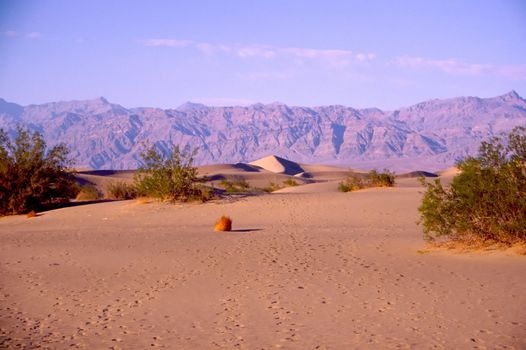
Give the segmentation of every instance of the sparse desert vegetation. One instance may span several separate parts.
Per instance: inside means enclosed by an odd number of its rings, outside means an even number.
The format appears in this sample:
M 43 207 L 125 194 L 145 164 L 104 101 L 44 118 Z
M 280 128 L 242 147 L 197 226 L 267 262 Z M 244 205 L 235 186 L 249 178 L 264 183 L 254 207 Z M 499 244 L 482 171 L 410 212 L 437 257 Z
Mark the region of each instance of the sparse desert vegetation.
M 409 350 L 526 350 L 526 0 L 460 1 L 217 1 L 0 0 L 0 350 L 143 349 L 208 350 Z
M 141 154 L 144 164 L 138 171 L 135 177 L 135 182 L 138 195 L 151 197 L 164 201 L 186 201 L 195 200 L 206 201 L 213 198 L 213 190 L 202 183 L 205 180 L 198 176 L 197 169 L 193 164 L 194 158 L 197 151 L 187 149 L 181 150 L 179 146 L 174 146 L 168 153 L 164 153 L 153 146 Z
M 224 188 L 226 193 L 241 193 L 246 192 L 250 189 L 250 185 L 249 184 L 245 179 L 241 178 L 235 178 L 231 180 L 229 180 L 225 179 L 221 180 L 220 185 Z
M 137 189 L 134 184 L 130 184 L 124 181 L 112 181 L 107 184 L 106 190 L 106 196 L 108 199 L 119 200 L 133 199 L 137 197 Z
M 526 242 L 526 129 L 518 126 L 510 134 L 492 138 L 490 141 L 481 143 L 478 157 L 469 157 L 457 164 L 461 172 L 455 177 L 449 187 L 443 186 L 439 178 L 430 184 L 422 180 L 426 188 L 422 203 L 419 208 L 425 239 L 431 241 L 441 238 L 471 244 L 477 244 L 481 242 L 513 244 L 519 242 Z
M 341 192 L 347 192 L 354 191 L 365 188 L 366 184 L 365 179 L 356 175 L 348 175 L 346 179 L 342 180 L 338 185 L 338 190 Z
M 16 139 L 12 143 L 6 132 L 0 128 L 0 215 L 26 213 L 32 210 L 37 210 L 44 205 L 66 201 L 75 196 L 76 186 L 69 168 L 71 164 L 67 147 L 63 143 L 48 149 L 41 133 L 31 131 L 18 127 Z
M 291 187 L 298 186 L 298 184 L 296 180 L 291 177 L 290 177 L 282 182 L 285 187 Z
M 101 199 L 102 195 L 95 185 L 91 184 L 83 184 L 85 185 L 79 186 L 79 190 L 75 198 L 76 201 L 96 201 Z
M 365 176 L 357 174 L 351 173 L 343 180 L 338 184 L 338 190 L 341 192 L 347 192 L 354 191 L 366 188 L 375 187 L 393 187 L 395 183 L 395 174 L 387 170 L 383 172 L 379 172 L 376 170 L 372 170 Z
M 299 184 L 294 178 L 290 177 L 289 177 L 280 184 L 272 181 L 269 182 L 268 186 L 265 187 L 261 189 L 264 192 L 270 193 L 273 192 L 280 190 L 287 187 L 292 187 L 299 186 Z
M 240 339 L 225 340 L 222 333 L 206 332 L 194 328 L 197 321 L 204 330 L 225 325 L 241 331 L 247 348 L 273 348 L 285 328 L 277 323 L 276 317 L 292 330 L 286 335 L 294 341 L 280 343 L 286 348 L 337 347 L 349 343 L 349 335 L 357 330 L 355 320 L 375 334 L 363 333 L 354 339 L 358 348 L 381 348 L 386 344 L 425 349 L 430 343 L 451 348 L 462 348 L 474 338 L 478 344 L 523 348 L 520 338 L 511 338 L 523 324 L 523 307 L 526 303 L 524 274 L 526 269 L 523 259 L 511 251 L 483 251 L 460 258 L 426 247 L 422 240 L 422 228 L 415 224 L 416 209 L 420 203 L 422 188 L 415 178 L 400 179 L 400 186 L 386 191 L 359 191 L 349 195 L 337 195 L 337 180 L 292 187 L 276 195 L 245 196 L 212 203 L 167 205 L 154 201 L 141 206 L 142 199 L 82 205 L 46 212 L 37 218 L 16 217 L 0 219 L 0 240 L 5 248 L 0 255 L 0 264 L 6 277 L 2 302 L 5 336 L 0 342 L 23 346 L 38 343 L 50 348 L 70 348 L 72 344 L 87 348 L 111 348 L 121 338 L 122 348 L 151 347 L 152 341 L 167 348 L 212 348 L 216 342 L 235 349 Z M 263 172 L 245 174 L 265 185 L 268 180 L 281 181 L 287 178 Z M 230 231 L 214 231 L 215 221 L 223 215 L 231 218 Z M 50 336 L 33 327 L 23 328 L 46 318 Z M 214 167 L 216 174 L 236 175 L 228 165 Z M 120 327 L 108 327 L 100 315 L 110 315 Z M 70 325 L 82 315 L 83 334 Z M 219 222 L 216 229 L 229 230 L 227 218 Z M 424 326 L 437 331 L 426 337 L 421 331 Z M 107 175 L 111 179 L 124 178 L 124 173 Z M 380 330 L 388 327 L 392 332 L 383 336 Z M 91 178 L 96 184 L 103 184 L 103 178 Z M 181 315 L 181 310 L 188 310 L 188 317 Z M 17 319 L 19 311 L 27 316 Z M 485 303 L 472 303 L 483 298 Z
M 283 187 L 276 183 L 272 181 L 271 180 L 267 186 L 261 189 L 264 192 L 270 193 L 278 190 L 282 188 L 284 188 Z
M 0 219 L 0 239 L 7 248 L 0 256 L 0 264 L 8 277 L 2 305 L 7 337 L 0 337 L 0 344 L 34 344 L 61 349 L 75 345 L 88 348 L 113 347 L 117 338 L 124 347 L 151 347 L 153 338 L 158 346 L 207 349 L 221 343 L 232 349 L 239 340 L 225 341 L 213 334 L 205 336 L 193 327 L 198 321 L 203 329 L 214 329 L 219 323 L 244 331 L 235 324 L 243 324 L 255 337 L 244 337 L 247 348 L 272 347 L 284 328 L 276 323 L 277 316 L 292 329 L 286 346 L 308 348 L 312 345 L 348 344 L 348 337 L 356 328 L 355 319 L 379 335 L 378 328 L 391 327 L 399 336 L 400 347 L 427 347 L 430 338 L 422 339 L 421 326 L 435 327 L 436 344 L 461 349 L 465 344 L 464 333 L 471 332 L 478 343 L 494 345 L 497 339 L 509 339 L 498 344 L 514 346 L 518 341 L 508 337 L 518 327 L 512 322 L 522 322 L 515 310 L 525 303 L 523 273 L 524 244 L 504 251 L 482 250 L 457 264 L 446 251 L 423 246 L 421 227 L 415 224 L 416 209 L 422 200 L 421 188 L 416 176 L 397 179 L 399 187 L 385 191 L 359 191 L 350 195 L 337 195 L 337 184 L 348 175 L 347 169 L 308 165 L 309 179 L 267 170 L 225 164 L 197 167 L 187 161 L 173 163 L 198 170 L 195 174 L 190 168 L 189 185 L 203 186 L 201 174 L 208 176 L 208 184 L 216 184 L 224 178 L 223 187 L 246 188 L 271 182 L 274 188 L 288 188 L 275 195 L 251 195 L 229 196 L 214 203 L 165 205 L 151 198 L 139 197 L 134 201 L 100 201 L 96 204 L 81 203 L 67 208 L 45 212 L 37 218 L 16 217 Z M 128 196 L 134 173 L 130 171 L 102 170 L 77 173 L 78 182 L 91 184 L 84 192 L 121 198 Z M 355 339 L 357 347 L 380 347 L 394 338 L 368 336 Z M 377 185 L 392 184 L 379 174 L 358 173 L 360 181 Z M 83 326 L 85 334 L 70 326 L 76 315 L 95 322 Z M 50 336 L 26 325 L 48 319 Z M 464 311 L 474 298 L 486 298 L 481 310 Z M 108 327 L 101 319 L 101 314 L 111 314 L 121 327 Z M 436 313 L 423 313 L 414 304 L 439 310 L 443 318 L 437 321 Z M 486 254 L 498 254 L 499 264 L 488 263 Z M 496 326 L 485 310 L 490 308 L 500 321 Z M 503 288 L 515 296 L 513 302 L 500 292 Z M 181 317 L 181 307 L 188 308 L 191 318 Z M 450 318 L 460 321 L 447 330 Z M 452 171 L 441 178 L 451 181 Z M 339 327 L 343 330 L 335 335 L 330 331 Z M 42 300 L 50 300 L 49 307 L 42 306 Z M 478 332 L 491 327 L 492 334 Z M 19 311 L 28 316 L 17 319 Z M 174 297 L 186 303 L 173 303 Z M 170 167 L 165 174 L 173 175 Z
M 385 170 L 381 173 L 376 170 L 371 170 L 368 174 L 369 178 L 368 179 L 371 187 L 393 187 L 395 183 L 395 174 L 387 170 Z

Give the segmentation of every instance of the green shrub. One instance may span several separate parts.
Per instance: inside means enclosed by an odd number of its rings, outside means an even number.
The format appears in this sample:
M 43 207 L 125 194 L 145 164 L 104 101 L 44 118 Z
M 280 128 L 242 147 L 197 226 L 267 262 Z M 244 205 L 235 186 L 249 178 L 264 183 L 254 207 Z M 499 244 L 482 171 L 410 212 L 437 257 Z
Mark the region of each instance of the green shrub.
M 4 130 L 0 129 L 0 215 L 15 214 L 27 212 L 40 209 L 44 205 L 67 201 L 76 195 L 77 189 L 72 174 L 67 168 L 73 163 L 68 157 L 69 152 L 65 144 L 60 144 L 48 150 L 42 135 L 37 132 L 32 133 L 18 126 L 17 134 L 13 144 Z
M 395 177 L 394 173 L 390 172 L 386 169 L 383 173 L 379 173 L 375 170 L 371 170 L 368 174 L 369 176 L 370 186 L 375 187 L 393 187 L 395 183 Z
M 187 149 L 181 151 L 178 146 L 174 146 L 170 152 L 166 155 L 152 146 L 140 155 L 143 159 L 144 165 L 139 168 L 135 178 L 135 186 L 137 189 L 138 195 L 152 197 L 160 200 L 177 201 L 202 200 L 203 201 L 210 199 L 210 189 L 208 189 L 201 183 L 205 180 L 197 176 L 197 168 L 193 166 L 193 158 L 196 154 L 196 150 L 190 151 Z
M 362 189 L 367 187 L 367 184 L 364 178 L 354 175 L 348 175 L 344 180 L 340 182 L 338 188 L 340 192 L 348 192 L 357 190 Z
M 80 185 L 80 189 L 75 199 L 78 201 L 94 201 L 102 199 L 102 195 L 99 191 L 94 185 L 90 184 L 86 184 L 81 186 Z
M 489 142 L 482 142 L 478 157 L 470 157 L 460 162 L 458 166 L 461 171 L 453 180 L 450 187 L 444 187 L 438 179 L 431 183 L 426 183 L 424 179 L 420 180 L 426 187 L 421 206 L 419 207 L 425 240 L 433 240 L 442 237 L 465 242 L 497 242 L 510 244 L 526 240 L 526 129 L 518 126 L 510 134 L 492 138 Z
M 124 181 L 112 181 L 107 185 L 106 190 L 106 197 L 109 199 L 120 200 L 133 199 L 137 197 L 137 190 L 134 185 L 128 183 Z

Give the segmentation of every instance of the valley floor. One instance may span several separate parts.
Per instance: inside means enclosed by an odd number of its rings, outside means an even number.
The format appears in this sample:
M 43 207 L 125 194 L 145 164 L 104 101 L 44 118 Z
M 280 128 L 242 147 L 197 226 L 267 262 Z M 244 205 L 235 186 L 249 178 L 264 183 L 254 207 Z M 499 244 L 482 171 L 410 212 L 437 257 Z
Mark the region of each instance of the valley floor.
M 141 349 L 155 347 L 174 349 L 269 349 L 274 348 L 299 349 L 482 348 L 526 349 L 526 258 L 498 253 L 458 254 L 436 251 L 421 255 L 418 251 L 424 247 L 421 228 L 416 224 L 422 189 L 408 181 L 397 188 L 367 190 L 343 194 L 330 189 L 331 183 L 308 185 L 278 193 L 226 201 L 184 205 L 138 204 L 134 201 L 112 202 L 47 211 L 32 220 L 22 216 L 0 218 L 0 348 L 32 348 Z M 212 230 L 215 219 L 224 214 L 233 217 L 235 232 L 219 233 Z

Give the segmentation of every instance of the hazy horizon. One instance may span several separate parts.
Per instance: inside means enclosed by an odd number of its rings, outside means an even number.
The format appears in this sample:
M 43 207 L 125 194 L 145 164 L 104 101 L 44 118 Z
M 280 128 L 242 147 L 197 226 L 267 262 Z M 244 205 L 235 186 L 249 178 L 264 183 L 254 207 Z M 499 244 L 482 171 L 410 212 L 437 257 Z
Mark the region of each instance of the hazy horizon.
M 252 103 L 242 104 L 221 105 L 207 104 L 194 101 L 185 101 L 181 104 L 177 106 L 171 106 L 164 108 L 156 106 L 127 106 L 110 100 L 103 96 L 98 96 L 90 98 L 53 101 L 47 101 L 40 103 L 36 103 L 22 104 L 15 101 L 7 100 L 0 95 L 0 100 L 3 100 L 8 103 L 13 103 L 25 107 L 33 105 L 40 105 L 54 103 L 88 102 L 89 101 L 104 100 L 108 103 L 118 105 L 126 109 L 144 108 L 163 109 L 178 109 L 188 104 L 195 105 L 202 105 L 209 108 L 236 107 L 248 107 L 260 104 L 266 106 L 277 104 L 278 105 L 284 105 L 288 107 L 301 107 L 312 108 L 334 106 L 341 106 L 347 108 L 355 108 L 355 106 L 344 105 L 340 104 L 322 105 L 314 105 L 310 106 L 306 105 L 294 105 L 285 103 L 278 101 L 274 101 L 266 103 L 256 101 Z M 483 99 L 494 98 L 514 94 L 518 94 L 520 98 L 524 98 L 514 90 L 511 90 L 495 96 L 481 97 L 483 96 L 454 96 L 442 99 L 433 98 L 426 100 L 416 102 L 410 105 L 401 106 L 391 109 L 382 109 L 375 106 L 368 106 L 357 108 L 363 110 L 377 108 L 385 112 L 389 112 L 395 110 L 412 106 L 424 102 L 436 100 L 444 100 L 467 97 L 479 98 Z

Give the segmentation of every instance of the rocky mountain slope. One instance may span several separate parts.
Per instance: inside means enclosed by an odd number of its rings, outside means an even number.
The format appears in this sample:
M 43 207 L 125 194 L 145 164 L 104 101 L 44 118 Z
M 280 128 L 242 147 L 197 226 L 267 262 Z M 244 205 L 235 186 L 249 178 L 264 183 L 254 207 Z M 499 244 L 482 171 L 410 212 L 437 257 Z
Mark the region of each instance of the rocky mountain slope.
M 423 169 L 436 170 L 453 165 L 457 159 L 476 152 L 481 141 L 519 125 L 526 125 L 526 101 L 513 91 L 504 95 L 492 98 L 462 97 L 443 100 L 431 100 L 393 111 L 383 111 L 377 108 L 357 109 L 338 105 L 315 107 L 297 107 L 280 104 L 257 104 L 245 107 L 209 107 L 199 104 L 187 103 L 175 109 L 143 108 L 125 108 L 101 98 L 83 101 L 56 102 L 37 105 L 22 106 L 0 99 L 0 127 L 14 135 L 17 123 L 42 132 L 49 145 L 64 141 L 68 145 L 77 161 L 77 166 L 98 169 L 123 169 L 136 168 L 141 161 L 140 153 L 145 144 L 155 144 L 160 150 L 166 150 L 175 145 L 198 147 L 197 164 L 246 162 L 272 154 L 303 163 L 333 164 L 342 166 L 390 168 L 399 171 Z

